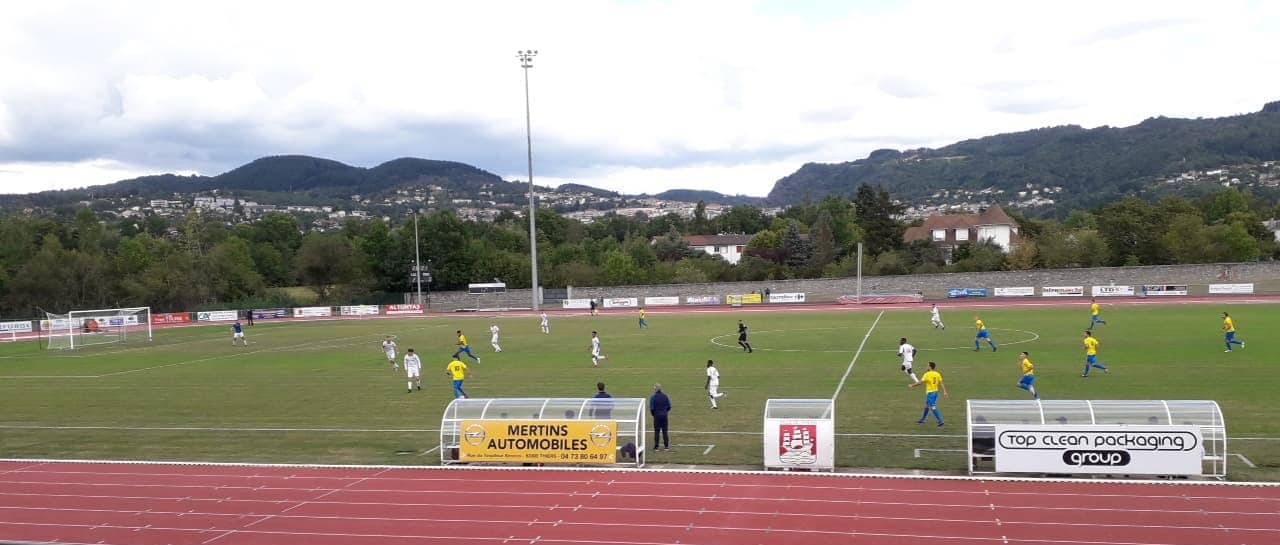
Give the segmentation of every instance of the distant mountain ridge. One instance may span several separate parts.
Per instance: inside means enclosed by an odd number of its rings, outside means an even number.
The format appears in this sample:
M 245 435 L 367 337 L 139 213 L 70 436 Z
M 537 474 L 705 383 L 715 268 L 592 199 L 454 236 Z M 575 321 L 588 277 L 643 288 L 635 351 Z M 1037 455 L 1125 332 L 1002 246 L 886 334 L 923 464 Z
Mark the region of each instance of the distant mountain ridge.
M 403 157 L 369 168 L 358 167 L 328 159 L 299 155 L 280 155 L 260 158 L 216 176 L 186 176 L 171 174 L 150 175 L 108 184 L 79 189 L 48 191 L 24 195 L 4 195 L 3 203 L 25 205 L 54 206 L 91 198 L 138 197 L 167 198 L 170 194 L 220 191 L 266 193 L 307 193 L 315 196 L 345 199 L 352 195 L 378 195 L 409 186 L 436 186 L 462 196 L 476 198 L 485 190 L 491 195 L 514 197 L 527 194 L 527 184 L 503 180 L 499 175 L 459 162 Z M 663 193 L 670 200 L 680 200 L 681 195 L 714 203 L 735 204 L 751 197 L 731 197 L 708 191 L 675 190 Z M 569 183 L 549 190 L 556 193 L 589 193 L 602 197 L 631 197 L 617 192 Z
M 864 183 L 881 185 L 900 201 L 921 202 L 944 190 L 980 191 L 989 188 L 1012 195 L 1030 185 L 1064 188 L 1058 199 L 1058 205 L 1089 207 L 1123 194 L 1158 192 L 1158 180 L 1187 171 L 1280 160 L 1280 102 L 1271 102 L 1258 112 L 1214 119 L 1151 118 L 1133 126 L 1086 129 L 1072 125 L 1003 134 L 968 140 L 936 149 L 876 150 L 863 159 L 837 164 L 810 163 L 778 181 L 766 199 L 773 205 L 786 205 L 830 195 L 853 196 L 858 186 Z

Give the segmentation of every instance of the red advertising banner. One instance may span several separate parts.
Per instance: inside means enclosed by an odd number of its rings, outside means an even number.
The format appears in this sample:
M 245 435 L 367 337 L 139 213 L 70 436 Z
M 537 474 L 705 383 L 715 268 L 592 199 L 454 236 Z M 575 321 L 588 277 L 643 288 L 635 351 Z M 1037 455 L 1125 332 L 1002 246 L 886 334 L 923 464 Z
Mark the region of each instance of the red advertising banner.
M 393 304 L 391 305 L 386 305 L 386 314 L 390 315 L 403 314 L 422 314 L 424 311 L 424 306 L 421 304 Z
M 151 324 L 169 324 L 190 323 L 191 321 L 189 313 L 159 313 L 151 315 Z

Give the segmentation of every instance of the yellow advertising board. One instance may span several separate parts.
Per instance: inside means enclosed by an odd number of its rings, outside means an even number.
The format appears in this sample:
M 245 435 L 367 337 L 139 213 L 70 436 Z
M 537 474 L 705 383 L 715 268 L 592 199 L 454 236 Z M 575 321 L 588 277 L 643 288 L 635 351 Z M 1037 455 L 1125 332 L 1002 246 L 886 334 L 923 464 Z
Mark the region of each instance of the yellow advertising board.
M 758 304 L 762 303 L 762 295 L 758 293 L 751 293 L 749 294 L 732 294 L 726 295 L 726 304 Z
M 463 420 L 461 424 L 462 436 L 459 447 L 459 462 L 552 463 L 577 463 L 616 464 L 617 448 L 617 422 L 612 420 Z

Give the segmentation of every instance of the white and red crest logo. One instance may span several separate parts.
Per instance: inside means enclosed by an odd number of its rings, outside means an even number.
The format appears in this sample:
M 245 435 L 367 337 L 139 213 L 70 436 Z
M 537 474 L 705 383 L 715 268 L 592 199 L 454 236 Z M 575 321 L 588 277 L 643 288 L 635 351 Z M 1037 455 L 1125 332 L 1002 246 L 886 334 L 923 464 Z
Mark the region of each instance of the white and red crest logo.
M 785 424 L 780 426 L 779 433 L 779 449 L 780 461 L 785 464 L 804 465 L 816 464 L 818 451 L 817 440 L 817 425 L 797 425 Z

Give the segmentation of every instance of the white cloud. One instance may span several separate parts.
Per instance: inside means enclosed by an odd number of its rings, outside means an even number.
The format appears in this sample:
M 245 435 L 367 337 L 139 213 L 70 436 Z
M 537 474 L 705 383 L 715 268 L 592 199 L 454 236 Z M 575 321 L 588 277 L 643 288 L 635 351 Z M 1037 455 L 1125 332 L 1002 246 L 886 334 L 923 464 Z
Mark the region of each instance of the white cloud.
M 79 162 L 0 162 L 0 193 L 26 193 L 39 190 L 60 189 L 70 189 L 102 184 L 106 180 L 112 181 L 137 177 L 153 173 L 151 168 L 126 164 L 107 159 L 96 159 Z M 187 175 L 198 174 L 193 171 L 175 171 L 174 174 Z
M 1057 124 L 1128 125 L 1153 115 L 1218 116 L 1257 110 L 1280 89 L 1280 6 L 1268 2 L 1081 2 L 1070 7 L 1024 2 L 912 2 L 896 5 L 790 7 L 787 3 L 576 1 L 545 3 L 348 2 L 280 3 L 234 0 L 216 3 L 134 2 L 32 2 L 7 5 L 0 31 L 0 163 L 83 165 L 104 159 L 145 172 L 192 170 L 216 173 L 257 157 L 280 153 L 311 153 L 365 166 L 406 155 L 465 161 L 498 173 L 522 171 L 524 130 L 523 80 L 514 52 L 531 46 L 541 51 L 530 74 L 536 173 L 635 193 L 679 187 L 760 194 L 805 162 L 852 161 L 877 148 L 943 145 L 959 139 Z M 77 175 L 115 176 L 123 170 L 80 168 Z M 48 177 L 31 177 L 22 188 L 54 187 Z

